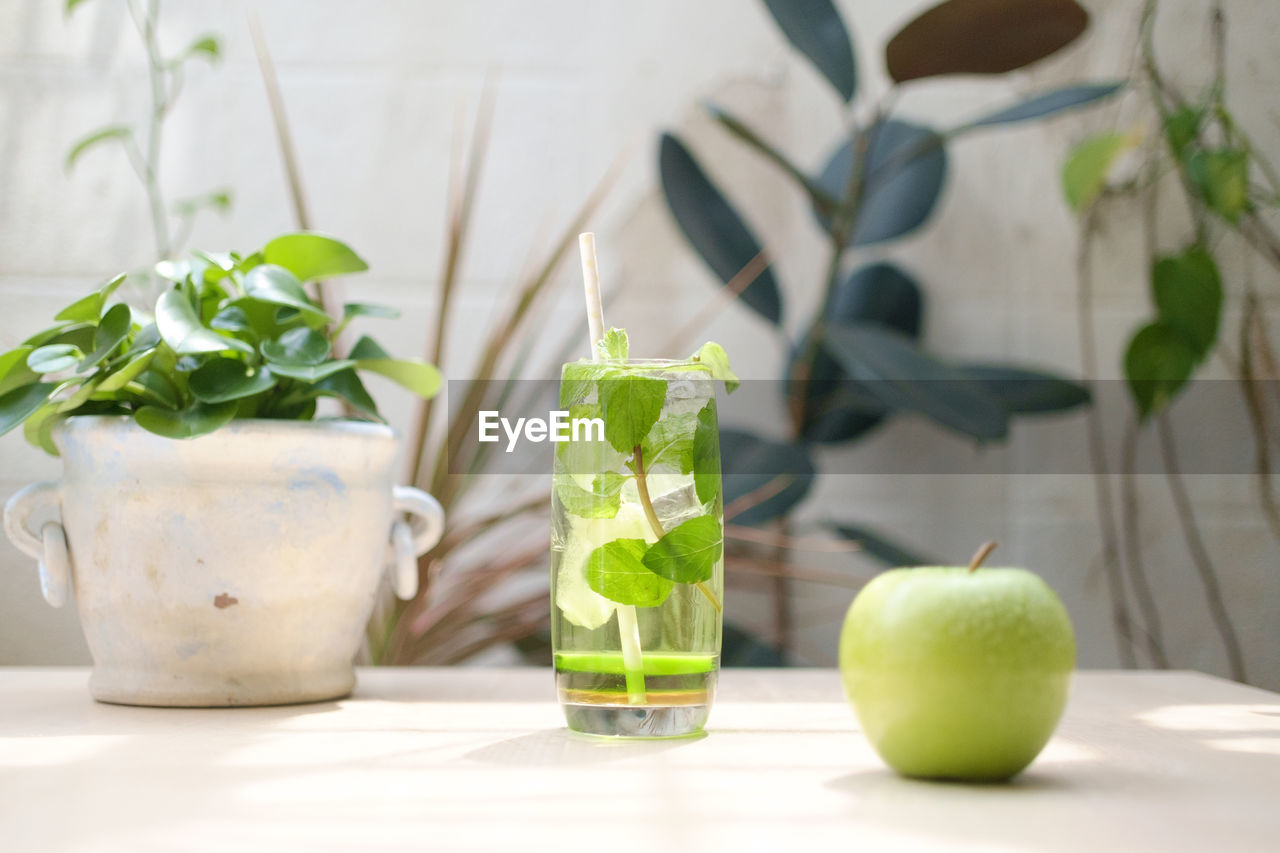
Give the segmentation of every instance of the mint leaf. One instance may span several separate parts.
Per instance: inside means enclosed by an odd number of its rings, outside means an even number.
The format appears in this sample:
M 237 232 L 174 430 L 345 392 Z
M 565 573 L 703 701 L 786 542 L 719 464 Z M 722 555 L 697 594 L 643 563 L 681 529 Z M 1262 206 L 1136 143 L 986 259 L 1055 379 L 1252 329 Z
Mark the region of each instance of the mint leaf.
M 691 584 L 705 581 L 711 578 L 715 567 L 723 552 L 723 535 L 720 522 L 712 516 L 701 516 L 686 521 L 670 531 L 655 543 L 643 554 L 642 563 L 649 571 L 670 581 Z
M 629 455 L 636 445 L 640 445 L 658 419 L 666 396 L 667 381 L 647 377 L 622 375 L 602 380 L 599 386 L 599 393 L 602 406 L 606 439 L 617 451 Z
M 591 395 L 599 381 L 618 372 L 617 367 L 601 363 L 581 361 L 564 365 L 562 372 L 559 403 L 562 409 L 567 409 L 574 405 L 583 403 Z
M 556 443 L 556 472 L 579 475 L 605 471 L 615 471 L 621 469 L 626 457 L 614 449 L 607 440 L 597 440 L 598 430 L 588 430 L 589 439 L 581 435 L 579 440 Z M 575 419 L 603 418 L 600 404 L 580 404 L 568 406 L 570 423 Z
M 715 499 L 720 492 L 722 479 L 721 474 L 716 403 L 713 397 L 698 413 L 691 453 L 696 493 L 699 502 L 705 504 Z
M 626 478 L 615 471 L 606 471 L 596 476 L 593 481 L 591 492 L 581 488 L 572 476 L 560 474 L 554 478 L 556 495 L 562 507 L 569 513 L 582 518 L 614 518 L 617 514 L 621 503 L 620 492 Z
M 721 345 L 713 342 L 707 342 L 690 358 L 708 367 L 713 378 L 723 381 L 727 392 L 731 393 L 739 387 L 740 381 L 736 375 L 731 370 L 727 353 Z
M 684 475 L 694 470 L 694 442 L 697 417 L 694 413 L 668 414 L 658 420 L 641 443 L 643 456 L 646 469 L 651 470 L 661 465 L 665 465 L 677 470 Z
M 586 572 L 588 583 L 592 590 L 602 596 L 620 604 L 648 607 L 659 606 L 667 598 L 673 586 L 672 582 L 650 571 L 643 560 L 646 554 L 647 546 L 643 539 L 616 539 L 594 550 L 587 559 Z
M 627 359 L 629 354 L 629 342 L 627 334 L 624 330 L 613 327 L 608 330 L 600 341 L 596 343 L 597 350 L 607 359 L 612 360 L 623 361 Z

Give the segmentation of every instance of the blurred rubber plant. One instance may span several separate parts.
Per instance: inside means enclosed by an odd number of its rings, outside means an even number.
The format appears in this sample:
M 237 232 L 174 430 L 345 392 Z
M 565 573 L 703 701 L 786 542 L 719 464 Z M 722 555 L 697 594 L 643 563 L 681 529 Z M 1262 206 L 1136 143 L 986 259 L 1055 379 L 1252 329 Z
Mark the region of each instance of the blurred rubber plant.
M 691 246 L 739 301 L 765 319 L 788 343 L 786 410 L 792 440 L 778 443 L 745 431 L 724 430 L 723 449 L 728 508 L 743 500 L 737 524 L 758 525 L 786 519 L 807 495 L 818 473 L 814 445 L 853 443 L 898 414 L 915 414 L 982 444 L 1004 440 L 1013 417 L 1070 410 L 1088 403 L 1084 387 L 1063 377 L 1012 365 L 953 363 L 929 353 L 920 340 L 925 297 L 915 276 L 895 263 L 851 264 L 861 250 L 917 234 L 927 223 L 942 193 L 948 169 L 947 144 L 971 133 L 1044 118 L 1106 99 L 1121 89 L 1122 81 L 1081 83 L 1040 93 L 955 126 L 940 129 L 896 114 L 894 106 L 902 90 L 953 74 L 1000 75 L 1042 60 L 1074 42 L 1086 29 L 1089 15 L 1073 0 L 946 0 L 911 20 L 887 42 L 883 56 L 892 85 L 874 104 L 860 92 L 857 54 L 848 26 L 831 0 L 765 0 L 764 6 L 785 37 L 835 92 L 842 123 L 850 129 L 816 171 L 803 168 L 746 122 L 715 103 L 704 108 L 723 129 L 787 178 L 807 201 L 828 252 L 821 307 L 793 336 L 784 325 L 784 291 L 768 250 L 679 137 L 669 133 L 661 138 L 659 160 L 662 188 L 673 217 Z M 881 564 L 904 565 L 934 562 L 858 523 L 833 519 L 829 527 Z M 778 635 L 786 642 L 786 579 L 779 582 Z

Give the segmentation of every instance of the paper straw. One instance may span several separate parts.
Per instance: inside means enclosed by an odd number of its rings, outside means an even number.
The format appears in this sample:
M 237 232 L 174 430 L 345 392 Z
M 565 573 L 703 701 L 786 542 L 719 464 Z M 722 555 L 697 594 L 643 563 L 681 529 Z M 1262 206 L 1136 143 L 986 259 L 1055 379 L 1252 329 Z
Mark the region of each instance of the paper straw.
M 642 705 L 646 703 L 642 650 L 635 606 L 618 604 L 615 609 L 618 624 L 625 677 L 629 704 Z M 597 345 L 605 335 L 594 234 L 587 232 L 579 235 L 579 244 L 592 357 L 596 362 L 604 359 Z

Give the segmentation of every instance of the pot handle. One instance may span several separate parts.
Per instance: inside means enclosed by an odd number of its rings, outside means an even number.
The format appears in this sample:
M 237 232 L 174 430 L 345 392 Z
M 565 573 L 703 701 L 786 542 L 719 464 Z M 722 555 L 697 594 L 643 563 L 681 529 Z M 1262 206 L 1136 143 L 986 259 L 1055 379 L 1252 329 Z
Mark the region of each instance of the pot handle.
M 417 558 L 431 549 L 438 543 L 444 533 L 444 511 L 434 497 L 416 488 L 395 486 L 393 490 L 393 504 L 396 511 L 410 514 L 410 521 L 398 519 L 393 523 L 391 533 L 391 546 L 393 551 L 392 572 L 392 584 L 395 594 L 402 600 L 412 599 L 418 592 L 418 573 Z
M 6 535 L 15 546 L 28 555 L 38 560 L 39 574 L 43 596 L 52 607 L 60 607 L 65 603 L 70 583 L 71 565 L 65 532 L 58 520 L 44 523 L 38 537 L 29 529 L 28 522 L 32 514 L 41 509 L 53 509 L 60 519 L 59 485 L 55 482 L 39 482 L 27 486 L 12 496 L 5 506 L 3 524 Z

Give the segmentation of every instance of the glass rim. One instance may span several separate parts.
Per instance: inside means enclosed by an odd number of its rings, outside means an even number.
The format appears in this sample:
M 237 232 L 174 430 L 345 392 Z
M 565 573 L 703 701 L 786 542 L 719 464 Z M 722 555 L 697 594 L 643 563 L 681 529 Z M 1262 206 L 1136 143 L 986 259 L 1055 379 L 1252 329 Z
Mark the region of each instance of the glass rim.
M 655 368 L 670 367 L 687 367 L 704 370 L 710 373 L 711 367 L 693 357 L 677 359 L 637 358 L 596 360 L 587 358 L 581 358 L 575 361 L 564 363 L 568 365 L 575 365 L 596 364 L 608 366 L 631 367 L 651 367 Z

